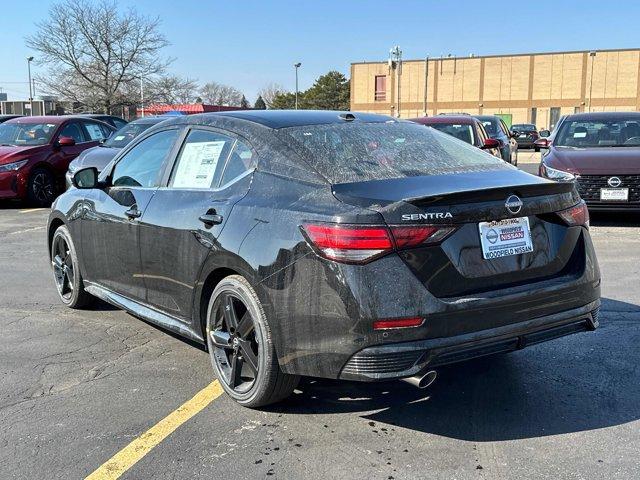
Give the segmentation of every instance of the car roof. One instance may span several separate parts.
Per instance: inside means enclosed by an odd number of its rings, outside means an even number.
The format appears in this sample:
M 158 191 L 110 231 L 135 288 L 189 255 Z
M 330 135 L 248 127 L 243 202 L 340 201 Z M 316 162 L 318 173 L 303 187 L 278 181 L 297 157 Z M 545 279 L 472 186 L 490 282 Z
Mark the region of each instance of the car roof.
M 567 115 L 565 120 L 613 120 L 632 119 L 640 121 L 640 112 L 587 112 L 583 113 L 573 114 Z
M 239 110 L 235 111 L 218 112 L 176 117 L 176 123 L 215 124 L 217 119 L 230 118 L 250 122 L 274 129 L 302 126 L 326 124 L 339 124 L 351 122 L 375 123 L 396 122 L 394 118 L 389 116 L 356 112 L 342 111 L 296 110 Z
M 490 120 L 500 121 L 501 117 L 496 116 L 498 115 L 473 115 L 473 117 L 481 121 L 485 121 Z
M 174 117 L 162 116 L 149 116 L 147 117 L 142 117 L 131 121 L 129 124 L 156 124 L 166 120 L 168 120 Z
M 426 125 L 433 124 L 463 124 L 474 125 L 478 120 L 474 117 L 467 115 L 437 115 L 439 116 L 426 117 L 422 117 L 411 119 L 410 120 L 414 122 L 419 123 Z
M 17 123 L 28 124 L 47 123 L 59 125 L 73 118 L 78 118 L 73 116 L 54 116 L 50 115 L 48 116 L 29 116 L 17 117 L 9 120 L 5 123 Z

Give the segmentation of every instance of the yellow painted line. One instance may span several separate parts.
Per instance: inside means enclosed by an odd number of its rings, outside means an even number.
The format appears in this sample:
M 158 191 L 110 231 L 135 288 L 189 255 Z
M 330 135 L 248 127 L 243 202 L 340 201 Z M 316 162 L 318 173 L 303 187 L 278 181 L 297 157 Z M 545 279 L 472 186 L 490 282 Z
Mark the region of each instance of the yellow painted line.
M 155 425 L 135 439 L 92 473 L 86 477 L 86 480 L 113 480 L 117 479 L 152 450 L 156 446 L 179 427 L 207 406 L 224 392 L 219 382 L 215 380 L 210 384 Z
M 47 210 L 46 208 L 30 208 L 32 209 L 28 209 L 20 210 L 19 213 L 29 213 L 38 211 Z

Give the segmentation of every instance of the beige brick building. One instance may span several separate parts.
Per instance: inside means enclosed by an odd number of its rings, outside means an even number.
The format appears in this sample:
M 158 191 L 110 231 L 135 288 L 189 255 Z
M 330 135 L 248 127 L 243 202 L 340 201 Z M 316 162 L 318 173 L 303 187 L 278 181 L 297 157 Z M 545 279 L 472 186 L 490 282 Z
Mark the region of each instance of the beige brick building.
M 403 61 L 401 68 L 386 62 L 365 62 L 351 64 L 351 110 L 387 114 L 406 118 L 450 112 L 466 112 L 472 114 L 500 114 L 509 123 L 531 122 L 542 128 L 551 128 L 561 115 L 589 111 L 619 111 L 640 110 L 640 49 L 629 49 L 487 56 L 477 57 L 451 57 Z

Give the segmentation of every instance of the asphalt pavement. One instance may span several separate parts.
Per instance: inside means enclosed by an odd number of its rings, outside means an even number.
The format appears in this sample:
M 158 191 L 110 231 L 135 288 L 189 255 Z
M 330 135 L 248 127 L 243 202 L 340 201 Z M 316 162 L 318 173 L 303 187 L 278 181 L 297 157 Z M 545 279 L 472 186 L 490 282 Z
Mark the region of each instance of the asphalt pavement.
M 601 327 L 595 332 L 577 334 L 506 355 L 441 368 L 437 383 L 423 391 L 401 382 L 371 384 L 305 379 L 291 399 L 262 411 L 239 408 L 225 395 L 216 397 L 133 461 L 121 479 L 265 478 L 414 479 L 640 479 L 640 281 L 640 215 L 609 215 L 592 216 L 592 234 L 603 274 Z M 0 306 L 0 479 L 83 479 L 183 405 L 214 380 L 206 351 L 101 302 L 90 310 L 74 311 L 63 307 L 57 298 L 45 246 L 45 222 L 48 211 L 28 209 L 14 204 L 0 204 Z M 519 160 L 523 169 L 535 170 L 537 160 L 532 153 L 530 161 Z

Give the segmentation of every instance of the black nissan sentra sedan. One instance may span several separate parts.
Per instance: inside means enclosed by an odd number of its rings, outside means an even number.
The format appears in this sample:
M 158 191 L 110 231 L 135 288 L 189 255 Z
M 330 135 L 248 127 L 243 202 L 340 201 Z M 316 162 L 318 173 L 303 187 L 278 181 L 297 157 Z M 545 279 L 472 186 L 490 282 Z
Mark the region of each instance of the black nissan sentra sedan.
M 74 176 L 75 187 L 56 199 L 48 224 L 48 238 L 55 281 L 61 300 L 72 309 L 85 306 L 96 296 L 161 327 L 207 345 L 213 367 L 224 389 L 240 404 L 254 408 L 283 399 L 292 392 L 301 376 L 368 381 L 403 378 L 420 387 L 434 379 L 433 367 L 505 351 L 597 327 L 598 320 L 600 273 L 588 229 L 588 213 L 572 183 L 559 183 L 524 173 L 503 161 L 438 131 L 385 116 L 331 111 L 236 111 L 176 118 L 152 127 L 122 150 L 98 177 L 95 168 L 80 169 Z

